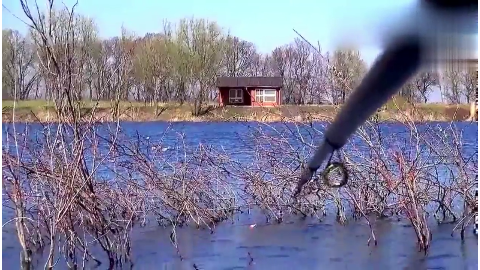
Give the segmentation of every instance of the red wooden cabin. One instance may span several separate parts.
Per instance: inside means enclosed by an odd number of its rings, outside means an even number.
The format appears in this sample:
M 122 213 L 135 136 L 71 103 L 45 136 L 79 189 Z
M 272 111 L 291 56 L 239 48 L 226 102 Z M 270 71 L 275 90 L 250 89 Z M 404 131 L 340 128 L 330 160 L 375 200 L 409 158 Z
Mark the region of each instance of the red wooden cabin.
M 217 86 L 219 90 L 219 100 L 220 106 L 230 105 L 259 107 L 264 106 L 268 107 L 281 105 L 281 98 L 280 91 L 283 86 L 283 77 L 217 77 Z

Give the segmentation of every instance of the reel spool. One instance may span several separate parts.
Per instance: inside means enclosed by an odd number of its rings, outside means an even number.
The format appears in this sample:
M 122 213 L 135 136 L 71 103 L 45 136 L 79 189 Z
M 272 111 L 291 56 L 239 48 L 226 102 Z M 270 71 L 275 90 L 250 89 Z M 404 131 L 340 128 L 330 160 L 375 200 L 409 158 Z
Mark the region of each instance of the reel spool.
M 321 176 L 325 185 L 332 187 L 337 188 L 344 186 L 348 181 L 348 172 L 343 163 L 339 162 L 331 162 L 333 163 L 329 163 L 325 169 L 321 174 Z

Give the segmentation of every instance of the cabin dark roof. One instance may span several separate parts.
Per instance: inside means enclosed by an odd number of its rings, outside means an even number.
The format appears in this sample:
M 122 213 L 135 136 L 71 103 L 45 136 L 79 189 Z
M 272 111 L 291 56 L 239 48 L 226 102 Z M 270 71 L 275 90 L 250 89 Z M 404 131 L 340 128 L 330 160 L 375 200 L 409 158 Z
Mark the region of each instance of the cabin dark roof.
M 266 87 L 279 88 L 283 87 L 283 77 L 217 77 L 217 84 L 216 82 L 217 87 Z

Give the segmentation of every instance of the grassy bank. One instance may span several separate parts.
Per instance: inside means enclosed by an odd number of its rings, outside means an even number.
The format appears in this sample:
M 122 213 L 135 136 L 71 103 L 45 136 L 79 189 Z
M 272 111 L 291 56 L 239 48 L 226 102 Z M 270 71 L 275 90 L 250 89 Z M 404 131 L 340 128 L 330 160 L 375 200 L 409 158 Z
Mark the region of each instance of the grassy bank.
M 277 108 L 225 107 L 219 107 L 214 104 L 210 104 L 208 109 L 200 116 L 192 116 L 193 106 L 189 104 L 176 104 L 172 103 L 146 104 L 142 102 L 122 102 L 118 104 L 119 120 L 140 122 L 151 121 L 192 121 L 196 122 L 205 121 L 261 121 L 266 122 L 285 121 L 331 120 L 339 110 L 340 106 L 326 105 L 285 105 Z M 436 104 L 420 104 L 414 105 L 391 101 L 377 114 L 382 121 L 393 121 L 406 115 L 415 121 L 460 121 L 467 120 L 469 116 L 469 104 L 456 105 Z M 41 100 L 33 100 L 16 102 L 3 100 L 2 105 L 2 122 L 10 122 L 14 119 L 18 122 L 58 122 L 54 103 Z M 84 116 L 90 116 L 94 109 L 95 121 L 102 122 L 112 121 L 115 110 L 113 110 L 113 103 L 106 101 L 98 102 L 82 102 L 79 106 Z

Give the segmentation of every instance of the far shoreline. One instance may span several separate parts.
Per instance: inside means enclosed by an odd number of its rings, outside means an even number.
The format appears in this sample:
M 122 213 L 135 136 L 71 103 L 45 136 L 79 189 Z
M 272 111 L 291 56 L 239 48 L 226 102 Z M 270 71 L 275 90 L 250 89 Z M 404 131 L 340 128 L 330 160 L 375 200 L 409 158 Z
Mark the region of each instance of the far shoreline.
M 143 121 L 127 120 L 121 120 L 119 122 L 120 124 L 124 123 L 135 124 L 148 123 L 171 124 L 190 124 L 213 123 L 242 123 L 247 124 L 251 123 L 262 124 L 270 124 L 289 123 L 296 124 L 307 125 L 311 123 L 328 123 L 332 120 L 315 120 L 310 122 L 306 121 L 281 120 L 277 121 L 269 121 L 247 120 L 204 120 L 200 121 L 190 120 L 147 120 Z M 411 122 L 415 124 L 440 123 L 478 123 L 478 121 L 468 120 L 470 119 L 458 120 L 453 120 L 439 119 L 437 120 L 412 120 Z M 65 124 L 72 123 L 65 121 L 2 121 L 2 124 L 8 124 L 6 125 L 17 124 L 32 124 L 53 125 L 62 123 Z M 383 124 L 390 124 L 401 123 L 405 121 L 390 119 L 380 120 L 379 119 L 378 123 Z M 91 123 L 96 125 L 100 124 L 116 124 L 117 121 L 96 121 Z
M 110 102 L 96 102 L 95 105 L 85 104 L 80 109 L 83 116 L 80 121 L 98 123 L 114 123 L 118 121 L 135 123 L 156 122 L 174 123 L 179 122 L 189 123 L 202 122 L 249 122 L 270 123 L 281 122 L 307 124 L 313 122 L 327 122 L 332 121 L 341 107 L 336 105 L 284 105 L 276 107 L 236 107 L 232 106 L 220 107 L 216 105 L 208 105 L 207 110 L 200 116 L 193 116 L 193 106 L 189 104 L 165 104 L 147 105 L 143 103 L 128 103 L 120 104 L 115 115 Z M 416 123 L 435 122 L 471 122 L 469 104 L 438 104 L 393 105 L 389 104 L 377 113 L 378 121 L 383 123 L 409 121 Z M 55 110 L 51 104 L 37 101 L 22 101 L 15 103 L 15 109 L 12 101 L 2 101 L 2 123 L 7 124 L 14 123 L 41 123 L 45 124 L 68 123 L 68 119 L 60 121 Z

